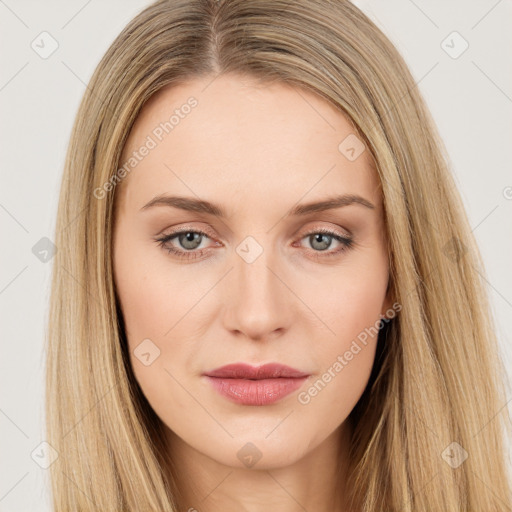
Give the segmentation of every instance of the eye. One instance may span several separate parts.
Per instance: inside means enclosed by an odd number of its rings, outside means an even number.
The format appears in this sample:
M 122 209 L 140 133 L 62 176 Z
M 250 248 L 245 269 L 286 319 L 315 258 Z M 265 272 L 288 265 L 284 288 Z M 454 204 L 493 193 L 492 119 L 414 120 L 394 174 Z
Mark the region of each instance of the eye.
M 197 250 L 205 238 L 211 238 L 208 234 L 200 230 L 184 229 L 155 239 L 158 244 L 169 253 L 181 259 L 186 259 L 193 260 L 201 257 L 208 251 L 208 247 Z M 308 250 L 314 259 L 336 256 L 353 246 L 353 239 L 345 235 L 323 228 L 313 230 L 301 237 L 300 241 L 307 239 L 312 249 Z M 337 249 L 328 251 L 332 244 L 333 240 L 341 246 Z M 176 247 L 172 242 L 175 238 L 180 247 Z M 221 245 L 217 241 L 216 245 Z
M 204 249 L 196 250 L 201 244 L 204 238 L 211 238 L 204 231 L 198 230 L 191 230 L 184 229 L 156 239 L 160 246 L 172 254 L 183 259 L 195 259 L 201 257 L 205 251 Z M 178 248 L 170 242 L 176 238 L 178 243 L 183 249 Z
M 311 231 L 304 236 L 301 240 L 307 239 L 307 240 L 312 248 L 312 257 L 316 259 L 326 257 L 337 256 L 353 246 L 353 238 L 324 228 L 320 228 Z M 342 245 L 337 250 L 326 251 L 332 246 L 333 240 Z

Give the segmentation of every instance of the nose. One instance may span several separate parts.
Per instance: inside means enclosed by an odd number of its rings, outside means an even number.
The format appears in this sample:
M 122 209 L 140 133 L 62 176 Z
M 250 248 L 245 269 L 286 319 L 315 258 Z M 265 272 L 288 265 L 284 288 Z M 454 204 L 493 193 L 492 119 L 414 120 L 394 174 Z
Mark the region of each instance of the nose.
M 224 286 L 224 327 L 233 333 L 244 336 L 249 339 L 262 341 L 282 334 L 291 326 L 294 304 L 294 297 L 286 282 L 286 273 L 271 254 L 271 249 L 266 249 L 253 261 L 238 254 L 234 254 L 234 267 Z

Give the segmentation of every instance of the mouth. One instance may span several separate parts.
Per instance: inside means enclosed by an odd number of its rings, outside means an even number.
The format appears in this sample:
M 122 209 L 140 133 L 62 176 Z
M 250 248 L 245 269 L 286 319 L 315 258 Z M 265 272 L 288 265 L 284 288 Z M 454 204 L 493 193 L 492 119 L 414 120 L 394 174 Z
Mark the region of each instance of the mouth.
M 309 374 L 279 363 L 271 363 L 256 367 L 242 363 L 237 363 L 224 366 L 203 374 L 217 392 L 229 400 L 242 405 L 267 405 L 277 402 L 300 387 L 309 376 Z

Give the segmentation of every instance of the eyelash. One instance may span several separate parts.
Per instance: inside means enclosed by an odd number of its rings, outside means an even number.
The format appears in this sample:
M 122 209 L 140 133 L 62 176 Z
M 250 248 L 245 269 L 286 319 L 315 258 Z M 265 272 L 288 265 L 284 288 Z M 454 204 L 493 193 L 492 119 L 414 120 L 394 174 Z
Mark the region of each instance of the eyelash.
M 159 246 L 163 249 L 172 254 L 180 259 L 189 260 L 193 260 L 203 256 L 207 249 L 186 251 L 177 249 L 175 247 L 167 245 L 171 240 L 182 234 L 191 233 L 200 234 L 207 238 L 211 238 L 208 234 L 201 230 L 197 229 L 184 229 L 155 239 Z M 341 235 L 325 228 L 320 228 L 309 232 L 303 235 L 302 239 L 315 234 L 324 234 L 330 236 L 334 239 L 342 244 L 342 247 L 336 250 L 327 252 L 311 250 L 314 254 L 311 256 L 315 259 L 322 259 L 337 256 L 349 249 L 352 248 L 354 243 L 353 238 Z

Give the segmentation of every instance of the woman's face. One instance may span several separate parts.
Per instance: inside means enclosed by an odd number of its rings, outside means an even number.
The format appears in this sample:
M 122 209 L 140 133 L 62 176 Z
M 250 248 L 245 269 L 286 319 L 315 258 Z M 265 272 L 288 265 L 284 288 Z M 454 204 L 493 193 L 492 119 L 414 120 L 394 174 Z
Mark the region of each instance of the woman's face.
M 392 304 L 387 296 L 388 262 L 379 183 L 368 152 L 343 114 L 315 94 L 279 83 L 263 86 L 235 75 L 193 81 L 160 91 L 145 106 L 135 124 L 123 152 L 121 164 L 129 162 L 124 180 L 117 185 L 114 239 L 115 283 L 125 323 L 131 363 L 140 387 L 174 441 L 228 466 L 270 468 L 293 463 L 335 435 L 363 393 L 374 361 L 378 322 Z M 213 372 L 224 366 L 241 363 L 255 367 L 270 364 L 285 365 L 297 371 L 291 374 L 277 366 L 267 366 L 268 373 L 239 369 Z

